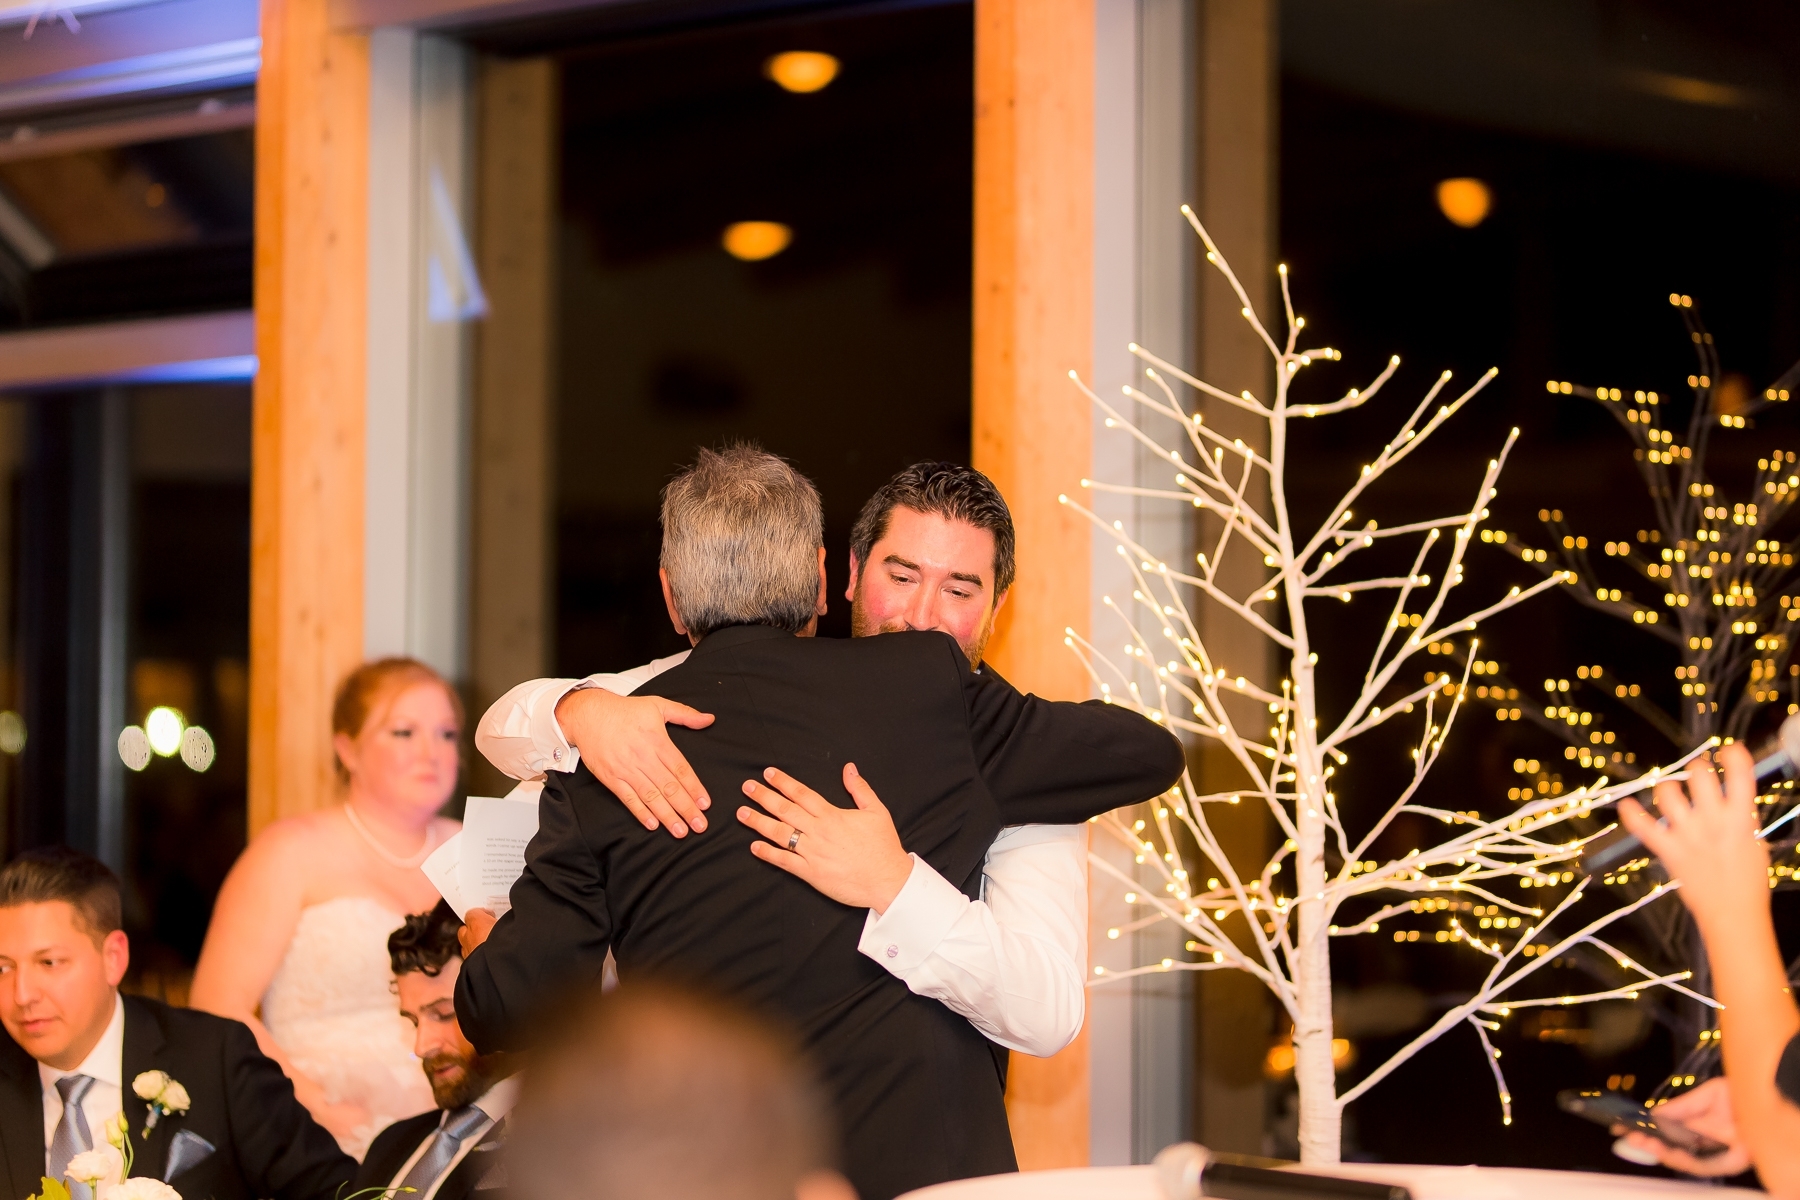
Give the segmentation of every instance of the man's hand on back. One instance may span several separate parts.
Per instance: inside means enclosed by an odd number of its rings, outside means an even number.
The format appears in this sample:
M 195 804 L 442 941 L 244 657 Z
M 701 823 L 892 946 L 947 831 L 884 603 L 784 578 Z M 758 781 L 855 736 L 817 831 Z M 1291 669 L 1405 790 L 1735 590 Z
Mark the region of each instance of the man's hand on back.
M 844 784 L 857 805 L 852 810 L 836 807 L 812 789 L 773 767 L 763 773 L 770 787 L 748 779 L 743 792 L 771 815 L 747 806 L 738 809 L 738 819 L 770 841 L 751 844 L 754 855 L 795 875 L 834 901 L 883 913 L 909 880 L 913 859 L 902 849 L 891 815 L 852 763 L 845 765 Z
M 598 687 L 568 692 L 555 707 L 556 722 L 597 779 L 612 791 L 647 830 L 665 826 L 674 837 L 685 837 L 689 829 L 704 832 L 710 800 L 694 771 L 667 735 L 668 723 L 700 730 L 710 725 L 714 717 L 678 703 L 654 696 L 619 696 Z

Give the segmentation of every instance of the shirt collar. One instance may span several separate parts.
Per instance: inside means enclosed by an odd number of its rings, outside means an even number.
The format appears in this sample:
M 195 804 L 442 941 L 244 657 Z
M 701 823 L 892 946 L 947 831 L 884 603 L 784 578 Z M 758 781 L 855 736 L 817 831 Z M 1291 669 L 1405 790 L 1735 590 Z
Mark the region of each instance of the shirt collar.
M 46 1090 L 54 1087 L 56 1081 L 69 1074 L 82 1074 L 92 1077 L 99 1083 L 122 1089 L 124 1020 L 123 999 L 115 994 L 115 1004 L 112 1017 L 104 1033 L 85 1059 L 72 1071 L 61 1071 L 42 1062 L 38 1063 L 41 1084 Z
M 514 1074 L 496 1082 L 474 1103 L 494 1124 L 506 1118 L 517 1102 L 520 1088 L 519 1076 Z

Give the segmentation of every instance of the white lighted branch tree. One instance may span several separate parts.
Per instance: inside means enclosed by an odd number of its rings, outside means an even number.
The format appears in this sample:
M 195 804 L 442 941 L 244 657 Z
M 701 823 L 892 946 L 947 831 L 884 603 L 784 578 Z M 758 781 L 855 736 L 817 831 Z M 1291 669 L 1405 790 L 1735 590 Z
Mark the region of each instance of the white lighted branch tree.
M 1369 386 L 1324 403 L 1295 403 L 1291 392 L 1303 369 L 1338 352 L 1296 348 L 1306 322 L 1294 315 L 1285 266 L 1280 270 L 1286 331 L 1270 335 L 1228 264 L 1194 214 L 1182 209 L 1275 364 L 1273 395 L 1233 394 L 1194 377 L 1133 344 L 1152 391 L 1124 388 L 1129 404 L 1113 405 L 1071 373 L 1113 427 L 1143 443 L 1171 472 L 1164 489 L 1083 480 L 1083 487 L 1186 506 L 1210 514 L 1216 534 L 1190 567 L 1158 559 L 1127 527 L 1063 497 L 1116 539 L 1134 584 L 1129 601 L 1106 599 L 1125 649 L 1114 658 L 1072 629 L 1066 638 L 1107 697 L 1220 746 L 1242 771 L 1241 787 L 1201 794 L 1189 777 L 1134 822 L 1115 814 L 1101 821 L 1158 878 L 1160 893 L 1096 854 L 1093 865 L 1125 886 L 1145 914 L 1135 927 L 1171 920 L 1187 931 L 1190 960 L 1167 960 L 1098 980 L 1162 971 L 1240 969 L 1264 981 L 1293 1021 L 1302 1157 L 1313 1164 L 1338 1160 L 1342 1109 L 1443 1033 L 1467 1023 L 1492 1067 L 1506 1121 L 1511 1101 L 1489 1033 L 1515 1009 L 1634 997 L 1649 987 L 1682 988 L 1686 973 L 1657 974 L 1600 939 L 1606 926 L 1659 897 L 1664 887 L 1598 914 L 1581 905 L 1588 883 L 1575 875 L 1583 842 L 1569 822 L 1653 783 L 1658 772 L 1528 802 L 1496 820 L 1428 801 L 1425 786 L 1464 701 L 1478 623 L 1562 582 L 1560 573 L 1473 607 L 1452 605 L 1517 429 L 1488 466 L 1465 511 L 1386 526 L 1351 515 L 1366 491 L 1411 457 L 1495 375 L 1491 370 L 1451 400 L 1445 371 L 1316 529 L 1297 529 L 1288 499 L 1290 422 L 1360 410 L 1399 366 L 1393 358 Z M 1416 914 L 1445 913 L 1434 940 L 1452 942 L 1487 961 L 1479 986 L 1353 1087 L 1338 1094 L 1332 1059 L 1331 940 L 1384 935 L 1416 941 Z M 1392 722 L 1409 723 L 1412 777 L 1364 828 L 1346 821 L 1333 788 L 1351 740 Z M 1228 674 L 1198 632 L 1197 603 L 1221 605 L 1278 646 L 1288 665 L 1276 689 Z M 1340 667 L 1309 633 L 1308 606 L 1347 603 L 1362 592 L 1392 598 L 1385 626 L 1366 662 Z M 1267 862 L 1233 862 L 1208 820 L 1212 805 L 1263 804 L 1285 841 Z M 1581 995 L 1542 994 L 1541 968 L 1583 943 L 1604 951 L 1620 968 L 1616 984 Z M 1247 411 L 1268 424 L 1267 451 L 1217 432 L 1176 393 L 1175 385 Z M 1433 672 L 1421 687 L 1401 684 L 1402 670 L 1431 646 L 1469 635 L 1462 678 Z M 1381 836 L 1407 813 L 1428 819 L 1443 837 L 1388 862 L 1373 857 Z M 1405 573 L 1358 577 L 1349 560 L 1377 545 L 1418 542 Z M 1321 712 L 1318 682 L 1324 671 L 1358 671 L 1361 689 L 1344 712 Z M 1261 558 L 1266 570 L 1247 586 L 1233 587 L 1221 565 L 1242 543 Z M 1161 445 L 1126 413 L 1135 406 L 1171 419 L 1186 435 L 1179 445 Z

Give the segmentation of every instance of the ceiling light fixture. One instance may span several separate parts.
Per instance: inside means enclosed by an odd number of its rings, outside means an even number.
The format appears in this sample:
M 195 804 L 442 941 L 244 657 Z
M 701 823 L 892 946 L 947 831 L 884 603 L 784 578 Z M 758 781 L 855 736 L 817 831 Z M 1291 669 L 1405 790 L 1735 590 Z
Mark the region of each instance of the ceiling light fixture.
M 784 251 L 792 240 L 792 230 L 787 225 L 769 221 L 742 221 L 731 224 L 724 232 L 722 242 L 725 250 L 735 258 L 744 261 L 761 261 L 772 257 Z
M 1474 178 L 1463 177 L 1442 180 L 1436 187 L 1436 197 L 1439 208 L 1451 222 L 1463 228 L 1473 228 L 1485 220 L 1492 206 L 1492 192 L 1484 181 Z
M 764 64 L 764 74 L 787 91 L 795 93 L 812 93 L 823 89 L 835 79 L 840 69 L 839 59 L 829 54 L 811 51 L 789 51 L 772 56 Z

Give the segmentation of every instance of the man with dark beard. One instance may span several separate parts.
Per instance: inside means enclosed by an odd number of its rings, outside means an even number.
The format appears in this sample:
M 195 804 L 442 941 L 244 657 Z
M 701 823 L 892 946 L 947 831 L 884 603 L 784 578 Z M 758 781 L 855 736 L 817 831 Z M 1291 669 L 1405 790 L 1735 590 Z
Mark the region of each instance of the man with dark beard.
M 389 938 L 388 947 L 401 1014 L 416 1027 L 415 1049 L 438 1105 L 436 1110 L 396 1122 L 375 1138 L 358 1174 L 355 1188 L 400 1189 L 413 1200 L 497 1200 L 505 1183 L 498 1153 L 518 1090 L 518 1078 L 507 1076 L 498 1056 L 481 1056 L 463 1035 L 454 1006 L 454 990 L 463 963 L 457 935 L 462 925 L 448 905 L 441 903 L 429 913 L 411 915 Z

